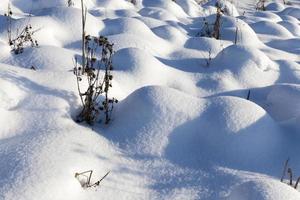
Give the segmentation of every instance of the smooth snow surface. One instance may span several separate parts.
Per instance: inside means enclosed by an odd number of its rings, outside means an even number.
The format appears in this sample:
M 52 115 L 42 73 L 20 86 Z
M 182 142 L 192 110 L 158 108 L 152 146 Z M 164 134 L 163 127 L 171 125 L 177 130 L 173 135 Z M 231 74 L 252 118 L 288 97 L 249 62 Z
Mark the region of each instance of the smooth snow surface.
M 39 43 L 38 49 L 27 46 L 22 54 L 16 55 L 12 53 L 7 41 L 6 19 L 5 14 L 9 0 L 1 0 L 0 7 L 0 200 L 114 200 L 118 199 L 177 200 L 300 200 L 300 192 L 280 181 L 285 160 L 289 157 L 295 180 L 300 174 L 300 144 L 300 0 L 291 0 L 286 4 L 279 0 L 266 2 L 266 11 L 255 11 L 256 0 L 229 1 L 225 0 L 200 1 L 196 0 L 136 0 L 136 6 L 126 0 L 86 0 L 87 14 L 87 33 L 94 36 L 104 35 L 114 44 L 113 71 L 113 85 L 110 95 L 121 100 L 115 107 L 112 122 L 108 126 L 100 122 L 91 127 L 83 123 L 77 123 L 73 120 L 80 110 L 81 106 L 75 78 L 72 72 L 74 56 L 81 54 L 81 19 L 80 0 L 74 0 L 74 7 L 67 7 L 67 0 L 10 0 L 13 13 L 12 28 L 13 36 L 29 23 L 36 31 L 33 36 Z M 216 2 L 224 12 L 221 17 L 220 40 L 198 36 L 206 22 L 214 23 L 216 16 Z M 92 183 L 110 171 L 109 175 L 95 188 L 83 189 L 74 173 L 93 169 Z

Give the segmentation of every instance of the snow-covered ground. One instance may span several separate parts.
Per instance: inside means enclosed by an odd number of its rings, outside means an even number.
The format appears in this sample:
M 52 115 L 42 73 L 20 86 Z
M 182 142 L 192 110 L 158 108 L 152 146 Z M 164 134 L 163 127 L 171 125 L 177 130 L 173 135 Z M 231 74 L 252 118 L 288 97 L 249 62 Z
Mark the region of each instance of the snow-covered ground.
M 85 0 L 88 8 L 87 23 L 87 33 L 95 36 L 104 35 L 114 44 L 113 64 L 115 69 L 111 95 L 121 100 L 115 107 L 110 125 L 98 123 L 91 127 L 83 123 L 79 124 L 73 120 L 81 106 L 75 78 L 72 71 L 74 56 L 81 54 L 81 19 L 80 0 L 74 0 L 74 7 L 67 7 L 67 0 L 10 0 L 13 13 L 12 29 L 14 34 L 28 24 L 38 31 L 33 35 L 39 44 L 38 48 L 27 47 L 22 54 L 14 55 L 8 44 L 5 14 L 9 0 L 0 0 L 0 200 L 39 200 L 158 199 L 243 200 L 300 200 L 300 192 L 280 181 L 285 159 L 290 158 L 289 166 L 294 171 L 294 182 L 300 174 L 300 62 L 300 0 L 288 0 L 290 5 L 284 5 L 282 0 L 268 1 L 265 11 L 255 11 L 256 0 L 235 0 L 231 3 L 222 0 L 222 6 L 228 11 L 221 18 L 221 40 L 197 36 L 204 24 L 204 18 L 212 23 L 216 15 L 215 0 L 199 5 L 196 0 L 136 0 L 136 6 L 126 0 Z M 93 169 L 92 183 L 110 171 L 109 175 L 95 188 L 83 189 L 74 173 Z M 237 31 L 237 44 L 233 43 Z

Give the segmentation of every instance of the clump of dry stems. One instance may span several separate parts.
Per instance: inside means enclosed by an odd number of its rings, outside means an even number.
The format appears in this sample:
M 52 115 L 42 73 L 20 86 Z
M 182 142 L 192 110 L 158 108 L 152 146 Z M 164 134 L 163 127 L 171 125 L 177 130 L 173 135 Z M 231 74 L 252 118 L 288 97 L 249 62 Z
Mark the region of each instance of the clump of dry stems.
M 23 53 L 25 47 L 29 45 L 32 47 L 38 47 L 38 41 L 33 38 L 33 34 L 38 30 L 33 30 L 32 26 L 29 24 L 24 27 L 21 31 L 20 33 L 18 30 L 15 37 L 13 37 L 12 30 L 12 17 L 13 13 L 9 3 L 7 13 L 5 13 L 5 15 L 7 19 L 7 26 L 8 42 L 11 47 L 13 53 L 18 54 Z
M 74 74 L 76 75 L 79 94 L 83 107 L 81 112 L 77 117 L 77 121 L 80 122 L 84 121 L 88 123 L 88 124 L 92 124 L 99 119 L 100 112 L 104 113 L 105 119 L 104 121 L 106 125 L 110 122 L 114 104 L 118 102 L 118 100 L 114 98 L 109 98 L 109 90 L 112 86 L 112 82 L 113 78 L 112 74 L 113 68 L 112 62 L 113 50 L 113 44 L 109 42 L 107 38 L 103 36 L 97 37 L 86 35 L 85 29 L 87 9 L 83 5 L 83 0 L 82 3 L 82 49 L 81 64 L 79 64 L 77 57 L 76 60 L 74 70 Z

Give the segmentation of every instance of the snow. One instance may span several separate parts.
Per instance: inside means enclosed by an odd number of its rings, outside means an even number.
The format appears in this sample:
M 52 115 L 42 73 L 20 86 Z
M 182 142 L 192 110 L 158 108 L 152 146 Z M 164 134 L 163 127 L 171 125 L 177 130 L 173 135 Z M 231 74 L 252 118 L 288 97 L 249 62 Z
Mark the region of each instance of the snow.
M 113 70 L 113 86 L 109 94 L 120 101 L 114 108 L 111 124 L 105 126 L 101 121 L 93 126 L 73 121 L 82 108 L 73 71 L 74 57 L 81 54 L 81 19 L 80 0 L 74 0 L 74 7 L 67 7 L 66 0 L 42 0 L 10 0 L 13 13 L 12 28 L 13 35 L 30 23 L 35 31 L 33 37 L 40 45 L 36 48 L 27 46 L 22 54 L 14 55 L 7 41 L 6 18 L 3 13 L 7 11 L 8 0 L 1 0 L 0 6 L 0 200 L 55 200 L 138 199 L 265 200 L 300 199 L 300 191 L 280 181 L 285 160 L 289 157 L 295 180 L 300 174 L 299 144 L 300 116 L 300 5 L 298 0 L 290 0 L 291 4 L 285 5 L 280 1 L 267 2 L 266 11 L 255 11 L 256 0 L 229 1 L 225 0 L 212 0 L 199 5 L 196 0 L 136 0 L 136 6 L 126 0 L 86 0 L 87 14 L 87 33 L 94 36 L 105 35 L 114 45 Z M 213 25 L 215 18 L 217 1 L 224 12 L 221 18 L 221 40 L 198 36 L 206 21 Z M 109 175 L 101 182 L 99 187 L 83 189 L 74 174 L 93 169 L 92 182 L 96 182 L 109 171 Z

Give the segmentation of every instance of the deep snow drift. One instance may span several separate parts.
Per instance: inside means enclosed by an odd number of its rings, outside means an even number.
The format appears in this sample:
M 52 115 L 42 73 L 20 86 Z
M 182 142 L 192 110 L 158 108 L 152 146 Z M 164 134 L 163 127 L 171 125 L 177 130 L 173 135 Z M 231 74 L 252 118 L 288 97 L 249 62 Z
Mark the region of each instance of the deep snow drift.
M 67 7 L 67 0 L 10 0 L 13 13 L 12 32 L 15 33 L 30 23 L 36 31 L 33 36 L 39 43 L 39 48 L 26 47 L 22 54 L 15 55 L 8 44 L 5 14 L 9 0 L 1 0 L 0 7 L 0 200 L 59 200 L 138 199 L 269 200 L 300 200 L 300 192 L 280 181 L 285 160 L 290 157 L 290 166 L 296 179 L 300 174 L 299 144 L 300 114 L 300 1 L 291 0 L 287 6 L 278 0 L 267 3 L 265 11 L 255 11 L 256 0 L 227 1 L 223 0 L 218 1 L 224 12 L 221 18 L 221 40 L 199 36 L 206 22 L 213 23 L 216 16 L 215 0 L 202 4 L 195 0 L 136 0 L 136 6 L 126 0 L 86 0 L 87 11 L 87 33 L 94 36 L 105 35 L 114 45 L 115 54 L 113 58 L 114 72 L 113 87 L 110 95 L 120 99 L 113 112 L 113 119 L 108 126 L 100 122 L 91 127 L 73 120 L 81 108 L 75 77 L 72 72 L 74 56 L 81 54 L 81 19 L 80 0 L 74 0 L 74 6 Z M 109 175 L 95 188 L 83 189 L 74 174 L 93 169 L 92 183 L 110 171 Z

